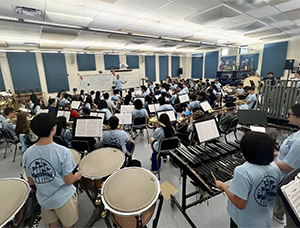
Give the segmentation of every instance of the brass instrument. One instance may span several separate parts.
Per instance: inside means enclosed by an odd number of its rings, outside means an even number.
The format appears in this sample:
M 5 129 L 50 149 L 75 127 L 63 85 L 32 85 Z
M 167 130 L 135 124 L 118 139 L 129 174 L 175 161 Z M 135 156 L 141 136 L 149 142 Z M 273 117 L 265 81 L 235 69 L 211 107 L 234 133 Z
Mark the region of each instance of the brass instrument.
M 103 124 L 103 130 L 110 130 L 110 126 L 105 124 Z
M 159 122 L 160 121 L 156 118 L 158 117 L 152 117 L 149 119 L 149 123 L 148 123 L 147 127 L 151 128 L 166 127 L 163 123 Z
M 204 112 L 200 110 L 197 110 L 197 111 L 186 117 L 182 118 L 181 117 L 178 121 L 179 124 L 184 125 L 185 125 L 187 120 L 188 120 L 192 117 L 193 119 L 197 119 L 204 116 Z
M 238 100 L 234 102 L 236 105 L 237 106 L 245 104 L 247 104 L 246 100 Z

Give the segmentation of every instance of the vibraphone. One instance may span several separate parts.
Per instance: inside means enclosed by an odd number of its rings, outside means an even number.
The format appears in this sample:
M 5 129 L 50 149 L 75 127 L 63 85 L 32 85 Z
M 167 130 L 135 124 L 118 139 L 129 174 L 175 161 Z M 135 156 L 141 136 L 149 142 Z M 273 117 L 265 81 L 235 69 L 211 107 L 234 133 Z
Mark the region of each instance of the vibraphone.
M 202 145 L 184 147 L 183 146 L 172 151 L 170 151 L 170 155 L 177 166 L 179 166 L 182 172 L 182 201 L 181 206 L 174 196 L 171 196 L 171 202 L 177 206 L 192 227 L 196 227 L 186 212 L 187 209 L 200 203 L 220 193 L 220 192 L 215 186 L 215 181 L 213 175 L 219 180 L 224 182 L 232 179 L 235 167 L 242 164 L 246 161 L 240 151 L 239 143 L 235 142 L 228 142 L 228 144 L 216 140 Z M 186 187 L 187 175 L 191 178 L 194 184 L 201 189 L 190 193 L 186 194 Z M 201 190 L 201 195 L 199 199 L 191 203 L 187 204 L 187 199 L 200 193 Z

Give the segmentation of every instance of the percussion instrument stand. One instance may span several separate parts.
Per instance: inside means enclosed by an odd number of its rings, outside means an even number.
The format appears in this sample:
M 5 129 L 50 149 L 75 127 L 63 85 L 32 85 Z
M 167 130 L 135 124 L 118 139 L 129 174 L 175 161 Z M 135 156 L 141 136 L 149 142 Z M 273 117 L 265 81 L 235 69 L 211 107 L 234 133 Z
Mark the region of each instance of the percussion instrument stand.
M 155 219 L 153 221 L 152 228 L 157 228 L 157 226 L 161 212 L 162 207 L 163 203 L 163 199 L 164 199 L 162 194 L 160 192 L 159 199 L 159 203 Z

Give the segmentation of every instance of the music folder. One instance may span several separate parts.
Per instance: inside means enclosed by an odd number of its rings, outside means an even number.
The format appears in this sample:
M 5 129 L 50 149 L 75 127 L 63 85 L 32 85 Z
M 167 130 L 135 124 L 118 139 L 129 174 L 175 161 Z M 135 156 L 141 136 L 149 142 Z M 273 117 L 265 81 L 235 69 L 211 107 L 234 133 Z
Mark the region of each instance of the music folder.
M 163 115 L 163 113 L 168 115 L 171 123 L 172 122 L 173 122 L 177 120 L 175 114 L 173 110 L 169 110 L 165 111 L 161 111 L 157 112 L 158 119 L 162 113 Z
M 148 108 L 150 113 L 155 113 L 157 108 L 161 105 L 158 104 L 148 104 Z
M 185 103 L 189 102 L 189 98 L 188 94 L 181 94 L 180 93 L 179 98 L 180 103 Z
M 203 101 L 205 102 L 201 102 L 200 105 L 204 112 L 211 110 L 212 108 L 208 101 Z
M 138 100 L 137 99 L 141 100 L 144 105 L 145 99 L 146 98 L 140 97 L 135 97 L 134 100 Z
M 39 109 L 36 114 L 44 113 L 48 113 L 49 111 L 49 109 Z
M 207 142 L 208 141 L 219 138 L 220 136 L 219 130 L 215 119 L 214 117 L 210 117 L 208 118 L 204 118 L 194 122 L 194 132 L 195 130 L 198 136 L 199 143 Z
M 132 114 L 128 114 L 130 113 L 126 114 L 115 114 L 116 118 L 117 116 L 119 120 L 119 124 L 122 125 L 128 124 L 131 125 L 132 123 Z
M 57 113 L 57 117 L 62 116 L 66 117 L 66 120 L 69 121 L 70 120 L 70 116 L 71 112 L 69 111 L 62 110 L 58 110 Z
M 105 118 L 105 112 L 90 112 L 90 116 L 95 117 L 101 117 L 102 121 L 102 124 L 104 122 Z
M 74 124 L 74 128 L 73 126 L 74 132 L 74 136 L 77 137 L 102 137 L 103 128 L 102 130 L 103 125 L 103 121 L 101 117 L 93 117 L 89 116 L 91 117 L 80 117 L 75 119 Z
M 134 109 L 134 105 L 121 105 L 120 113 L 124 114 L 128 114 L 132 112 Z
M 72 101 L 71 106 L 72 109 L 79 110 L 80 104 L 81 106 L 81 101 Z

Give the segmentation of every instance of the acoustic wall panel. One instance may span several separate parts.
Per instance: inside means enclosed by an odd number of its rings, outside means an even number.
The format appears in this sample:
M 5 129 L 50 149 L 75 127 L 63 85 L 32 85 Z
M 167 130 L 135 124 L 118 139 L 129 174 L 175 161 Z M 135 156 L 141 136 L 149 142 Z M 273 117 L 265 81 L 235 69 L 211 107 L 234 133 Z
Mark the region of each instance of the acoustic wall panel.
M 1 65 L 0 67 L 0 91 L 5 91 L 6 90 L 5 88 L 4 79 L 3 81 L 3 76 L 1 68 Z
M 264 45 L 263 55 L 262 66 L 261 75 L 266 78 L 267 72 L 273 71 L 275 77 L 282 77 L 284 74 L 285 61 L 286 59 L 288 45 L 288 41 L 284 41 L 284 42 L 273 43 Z
M 145 67 L 146 77 L 148 77 L 149 82 L 155 82 L 156 80 L 156 75 L 155 68 L 156 70 L 155 61 L 155 56 L 145 56 Z
M 51 93 L 58 92 L 62 90 L 69 91 L 69 85 L 66 67 L 65 58 L 64 54 L 59 53 L 55 54 L 49 53 L 43 53 L 42 56 L 44 68 L 46 79 L 48 92 Z
M 77 57 L 77 61 L 78 71 L 92 71 L 96 70 L 95 57 L 95 55 L 93 54 L 77 54 L 76 57 Z
M 201 57 L 192 57 L 192 78 L 195 78 L 202 79 L 203 73 L 202 75 L 203 69 L 203 56 Z
M 168 64 L 168 56 L 159 56 L 159 66 L 160 80 L 165 80 L 168 75 L 169 77 L 168 67 L 169 69 Z
M 126 55 L 126 64 L 129 66 L 126 68 L 131 69 L 139 69 L 139 56 L 137 55 Z
M 14 53 L 7 53 L 7 56 L 10 70 L 13 83 L 15 89 L 18 89 L 21 93 L 23 88 L 27 91 L 31 88 L 35 90 L 36 90 L 37 87 L 40 91 L 42 89 L 41 88 L 39 76 L 37 67 L 36 58 L 34 53 L 18 53 L 12 52 Z
M 216 78 L 217 71 L 218 69 L 218 65 L 219 51 L 214 51 L 212 52 L 206 52 L 205 55 L 205 78 Z
M 115 69 L 119 69 L 120 68 L 119 55 L 110 55 L 106 54 L 105 56 L 104 54 L 104 58 L 105 70 L 110 70 L 111 68 Z
M 172 56 L 171 62 L 172 66 L 171 67 L 172 71 L 171 76 L 174 77 L 179 77 L 180 60 L 180 57 L 176 56 Z

